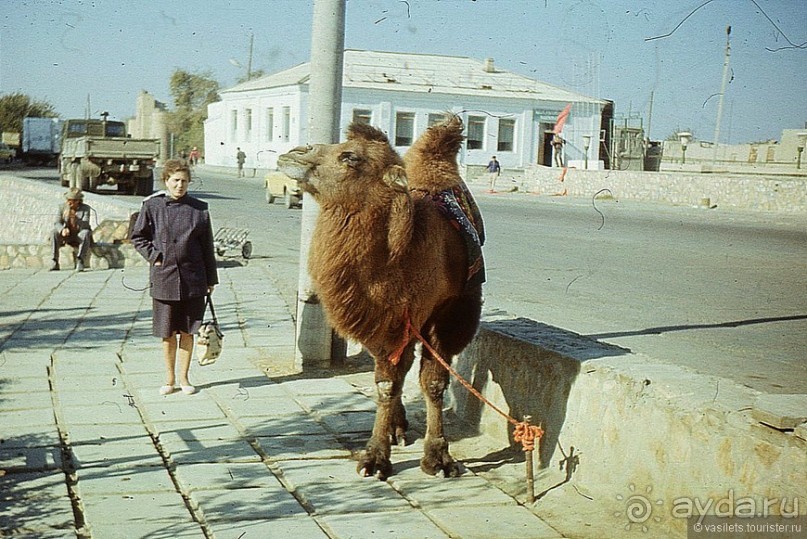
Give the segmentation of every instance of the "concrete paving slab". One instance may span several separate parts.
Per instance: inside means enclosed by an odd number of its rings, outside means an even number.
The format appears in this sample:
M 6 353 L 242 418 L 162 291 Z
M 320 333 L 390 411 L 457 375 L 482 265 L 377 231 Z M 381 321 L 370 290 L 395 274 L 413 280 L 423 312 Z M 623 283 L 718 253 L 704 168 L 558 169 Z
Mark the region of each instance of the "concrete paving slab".
M 123 381 L 122 375 L 116 370 L 107 372 L 103 374 L 97 373 L 94 369 L 88 368 L 88 369 L 74 373 L 69 376 L 61 376 L 57 373 L 54 377 L 54 385 L 57 392 L 73 398 L 81 398 L 90 395 L 94 392 L 117 391 L 126 391 Z
M 8 374 L 0 370 L 0 387 L 4 392 L 26 392 L 30 391 L 43 392 L 50 392 L 50 384 L 46 374 L 39 377 L 17 376 L 12 374 Z
M 38 377 L 47 376 L 47 368 L 50 364 L 50 353 L 32 353 L 28 351 L 14 350 L 2 350 L 0 353 L 0 375 L 5 376 L 28 377 Z
M 350 395 L 355 394 L 356 390 L 351 384 L 340 378 L 306 378 L 297 380 L 283 381 L 282 385 L 286 390 L 295 395 L 326 395 L 330 394 L 337 395 Z
M 219 489 L 264 488 L 273 489 L 282 488 L 277 479 L 263 462 L 247 463 L 229 462 L 227 463 L 210 463 L 186 464 L 177 467 L 176 474 L 178 480 L 185 492 L 204 489 Z
M 286 460 L 276 462 L 277 468 L 282 473 L 282 477 L 295 488 L 310 484 L 320 484 L 333 481 L 349 483 L 378 482 L 376 478 L 366 478 L 359 476 L 356 470 L 357 461 L 351 459 L 329 459 L 325 460 Z
M 37 409 L 45 408 L 46 409 L 52 409 L 52 401 L 50 392 L 40 391 L 30 391 L 15 393 L 7 393 L 4 391 L 0 396 L 0 410 L 5 411 L 13 411 Z
M 549 539 L 562 538 L 561 534 L 545 523 L 527 509 L 521 506 L 456 506 L 437 509 L 426 508 L 424 512 L 453 537 L 460 537 L 464 539 L 489 539 L 494 537 L 498 539 Z
M 130 440 L 136 440 L 148 437 L 148 433 L 142 424 L 104 424 L 100 425 L 92 424 L 87 424 L 83 425 L 76 425 L 70 426 L 67 432 L 68 441 L 73 445 L 82 444 L 97 444 L 116 441 L 123 442 Z
M 34 425 L 20 425 L 12 427 L 4 425 L 0 438 L 0 447 L 7 449 L 11 449 L 25 447 L 40 447 L 59 446 L 60 442 L 59 435 L 55 425 L 50 426 Z
M 302 413 L 304 411 L 302 407 L 289 397 L 278 397 L 258 398 L 252 397 L 247 393 L 234 394 L 230 399 L 221 399 L 222 404 L 236 417 L 257 417 L 278 416 Z
M 110 383 L 102 387 L 95 389 L 88 388 L 78 391 L 68 391 L 60 390 L 57 395 L 59 404 L 63 407 L 84 406 L 102 406 L 111 402 L 122 403 L 128 405 L 131 400 L 126 396 L 130 394 L 120 381 L 113 379 Z
M 377 513 L 356 513 L 326 515 L 318 519 L 335 537 L 348 538 L 384 537 L 386 539 L 411 539 L 415 537 L 419 539 L 446 539 L 450 536 L 437 526 L 422 513 L 418 511 L 408 510 L 410 511 L 388 511 Z
M 35 409 L 12 411 L 0 411 L 0 424 L 7 428 L 14 428 L 24 426 L 50 426 L 55 425 L 55 421 L 52 409 L 40 408 Z
M 268 520 L 299 515 L 307 515 L 306 511 L 291 494 L 279 486 L 273 489 L 265 488 L 244 488 L 228 490 L 198 490 L 190 493 L 190 498 L 195 507 L 200 507 L 206 521 L 212 523 L 219 521 Z
M 321 425 L 316 422 L 308 415 L 303 413 L 271 417 L 249 417 L 239 418 L 239 421 L 249 435 L 255 437 L 266 436 L 289 435 L 321 435 L 328 434 L 328 431 Z
M 0 469 L 8 471 L 40 471 L 61 469 L 62 465 L 62 460 L 61 449 L 58 447 L 19 447 L 17 448 L 4 448 L 0 449 Z
M 252 538 L 281 538 L 290 537 L 296 539 L 326 539 L 330 537 L 319 527 L 315 521 L 305 516 L 293 516 L 291 517 L 277 518 L 269 520 L 245 521 L 217 521 L 210 523 L 209 527 L 217 538 L 241 538 L 245 539 Z
M 118 495 L 125 495 L 131 493 L 171 493 L 176 491 L 173 481 L 165 468 L 161 466 L 149 467 L 137 466 L 127 467 L 97 468 L 82 468 L 76 471 L 78 482 L 78 489 L 81 496 Z
M 246 441 L 238 440 L 233 441 L 191 440 L 184 440 L 178 435 L 174 433 L 160 434 L 160 443 L 164 450 L 168 452 L 173 462 L 180 464 L 217 462 L 260 462 L 261 458 Z
M 202 383 L 203 388 L 212 392 L 223 400 L 236 399 L 269 398 L 280 398 L 291 399 L 291 394 L 280 384 L 276 384 L 264 375 L 253 372 L 240 379 L 234 378 L 218 379 Z
M 146 414 L 150 420 L 166 420 L 170 419 L 177 420 L 210 420 L 214 421 L 225 419 L 225 415 L 213 400 L 205 396 L 203 392 L 192 395 L 186 395 L 180 391 L 175 391 L 169 398 L 156 402 L 148 402 L 144 403 Z
M 431 477 L 421 474 L 421 479 L 401 479 L 399 475 L 393 475 L 388 481 L 400 492 L 419 506 L 425 509 L 433 508 L 456 507 L 468 504 L 476 505 L 481 504 L 515 505 L 515 500 L 501 491 L 483 478 L 470 475 L 453 478 L 445 478 Z
M 352 411 L 346 412 L 321 415 L 317 414 L 318 418 L 328 430 L 336 434 L 359 433 L 365 433 L 369 436 L 372 431 L 375 419 L 375 412 Z
M 302 459 L 316 459 L 349 458 L 351 453 L 334 435 L 289 436 L 282 435 L 271 437 L 260 437 L 256 439 L 257 442 L 269 458 L 275 460 Z
M 374 413 L 377 407 L 376 403 L 365 395 L 355 390 L 353 393 L 341 394 L 337 396 L 327 395 L 314 395 L 316 396 L 303 395 L 295 397 L 295 400 L 301 404 L 307 411 L 323 414 L 338 413 L 348 411 L 353 412 L 368 411 Z
M 106 441 L 100 444 L 82 444 L 71 446 L 74 466 L 78 469 L 83 468 L 117 466 L 129 467 L 138 466 L 163 466 L 163 460 L 149 437 L 144 437 L 118 441 Z
M 310 483 L 298 486 L 296 492 L 303 497 L 314 510 L 316 515 L 322 515 L 338 513 L 362 513 L 411 509 L 412 505 L 387 483 L 370 478 L 366 480 L 357 476 L 355 480 L 350 482 L 333 481 L 317 484 Z
M 194 522 L 154 522 L 147 519 L 140 522 L 125 522 L 121 523 L 107 522 L 93 524 L 91 528 L 94 537 L 106 539 L 205 539 L 205 535 L 200 526 Z
M 231 424 L 227 420 L 214 421 L 204 420 L 196 421 L 163 419 L 152 422 L 152 427 L 159 437 L 169 434 L 176 434 L 177 437 L 183 440 L 195 441 L 229 441 L 241 439 L 241 433 Z
M 192 523 L 191 516 L 180 494 L 175 492 L 171 493 L 137 493 L 133 492 L 122 495 L 84 495 L 83 502 L 85 519 L 94 530 L 97 526 L 108 525 L 134 523 L 163 525 Z
M 49 533 L 55 533 L 57 537 L 64 530 L 74 530 L 74 519 L 72 506 L 68 497 L 65 476 L 63 472 L 47 472 L 45 473 L 10 473 L 0 476 L 0 528 L 3 532 L 10 531 L 34 537 L 42 536 L 47 537 Z
M 112 400 L 106 400 L 94 406 L 84 406 L 74 405 L 62 406 L 61 414 L 64 422 L 67 426 L 86 424 L 101 424 L 132 423 L 137 424 L 141 423 L 141 418 L 137 409 L 130 401 L 122 396 Z

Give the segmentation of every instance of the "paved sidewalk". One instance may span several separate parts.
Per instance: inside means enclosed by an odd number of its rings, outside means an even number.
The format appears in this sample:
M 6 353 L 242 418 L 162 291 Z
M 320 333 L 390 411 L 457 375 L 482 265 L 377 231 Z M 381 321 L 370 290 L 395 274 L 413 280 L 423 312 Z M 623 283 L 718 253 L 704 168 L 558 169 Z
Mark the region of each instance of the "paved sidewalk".
M 0 536 L 50 538 L 337 538 L 550 538 L 562 535 L 539 518 L 531 504 L 524 503 L 524 464 L 495 458 L 495 449 L 451 424 L 452 452 L 468 466 L 460 479 L 436 479 L 420 472 L 422 413 L 415 398 L 409 404 L 414 442 L 393 452 L 394 475 L 386 482 L 358 477 L 353 457 L 370 435 L 374 411 L 371 367 L 357 360 L 341 373 L 294 373 L 294 325 L 291 313 L 259 259 L 243 264 L 229 260 L 223 265 L 214 298 L 225 335 L 225 352 L 215 366 L 192 366 L 191 378 L 201 391 L 195 395 L 158 395 L 163 369 L 159 340 L 152 338 L 147 267 L 77 273 L 10 269 L 0 275 Z

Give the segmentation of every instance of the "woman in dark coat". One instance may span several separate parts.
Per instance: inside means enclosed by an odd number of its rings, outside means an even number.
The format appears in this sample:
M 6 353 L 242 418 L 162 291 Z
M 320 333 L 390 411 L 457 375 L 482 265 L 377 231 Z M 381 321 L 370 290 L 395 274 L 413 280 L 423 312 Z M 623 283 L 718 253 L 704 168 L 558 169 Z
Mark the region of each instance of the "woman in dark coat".
M 165 395 L 175 391 L 177 359 L 179 364 L 179 385 L 184 394 L 192 394 L 197 391 L 188 379 L 195 334 L 201 325 L 205 309 L 205 298 L 218 282 L 212 226 L 208 210 L 208 204 L 187 194 L 191 173 L 187 164 L 179 160 L 167 160 L 164 165 L 161 178 L 167 188 L 150 196 L 145 199 L 131 234 L 131 241 L 140 254 L 150 262 L 150 283 L 153 302 L 153 334 L 162 339 L 166 371 L 165 385 L 160 388 L 160 393 Z

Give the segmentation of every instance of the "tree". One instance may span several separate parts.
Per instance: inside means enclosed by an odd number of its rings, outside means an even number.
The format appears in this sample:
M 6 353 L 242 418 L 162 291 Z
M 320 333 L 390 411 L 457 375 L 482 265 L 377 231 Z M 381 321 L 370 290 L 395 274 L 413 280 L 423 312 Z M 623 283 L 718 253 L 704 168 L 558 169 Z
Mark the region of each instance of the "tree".
M 249 75 L 245 74 L 237 78 L 236 83 L 239 84 L 258 78 L 262 77 L 266 74 L 263 70 L 259 69 L 250 72 Z
M 176 152 L 187 150 L 195 146 L 200 148 L 204 147 L 204 130 L 203 123 L 207 116 L 207 105 L 219 100 L 218 94 L 220 86 L 209 71 L 198 73 L 194 73 L 179 69 L 175 69 L 169 83 L 170 91 L 174 99 L 175 110 L 168 114 L 168 125 L 170 132 L 174 134 L 174 147 Z
M 55 111 L 55 107 L 46 101 L 34 100 L 27 95 L 22 93 L 17 92 L 13 93 L 0 95 L 0 130 L 10 132 L 22 132 L 23 118 L 30 117 L 42 117 L 55 118 L 59 116 Z

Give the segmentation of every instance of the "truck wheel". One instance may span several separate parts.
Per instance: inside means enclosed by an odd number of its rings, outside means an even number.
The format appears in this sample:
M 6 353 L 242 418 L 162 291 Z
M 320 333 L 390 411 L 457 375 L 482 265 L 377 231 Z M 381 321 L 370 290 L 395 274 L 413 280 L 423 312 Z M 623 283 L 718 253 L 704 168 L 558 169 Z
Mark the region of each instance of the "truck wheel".
M 90 191 L 91 189 L 91 184 L 90 182 L 91 178 L 82 174 L 80 174 L 80 187 L 82 191 Z
M 291 209 L 297 206 L 299 201 L 298 202 L 298 197 L 292 194 L 288 191 L 286 191 L 284 197 L 285 206 L 287 209 Z
M 138 178 L 134 194 L 140 196 L 146 196 L 150 195 L 153 191 L 153 177 L 151 176 L 146 177 Z
M 244 259 L 248 259 L 251 257 L 252 251 L 252 243 L 248 241 L 243 244 L 242 249 L 242 256 Z
M 275 200 L 275 196 L 270 192 L 268 188 L 266 190 L 266 200 L 267 204 L 273 204 Z

